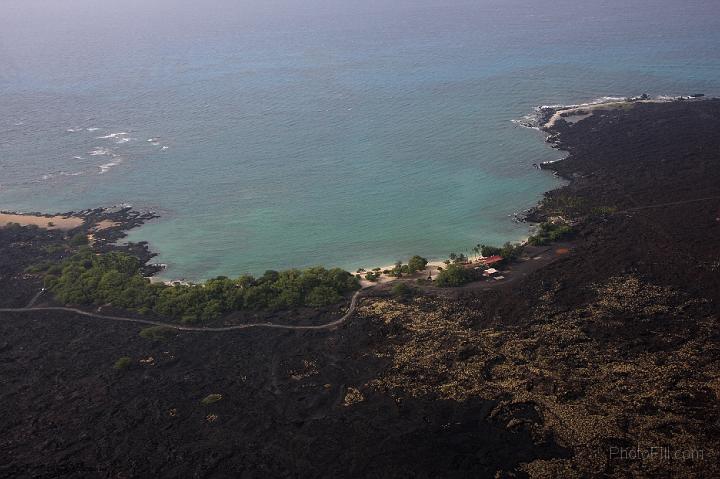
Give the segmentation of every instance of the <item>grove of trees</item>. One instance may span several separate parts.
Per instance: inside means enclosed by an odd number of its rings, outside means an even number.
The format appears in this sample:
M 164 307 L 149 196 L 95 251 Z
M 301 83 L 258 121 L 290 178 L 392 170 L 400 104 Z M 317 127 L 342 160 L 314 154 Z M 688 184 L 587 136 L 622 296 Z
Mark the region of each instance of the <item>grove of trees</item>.
M 440 271 L 435 280 L 435 285 L 442 287 L 457 287 L 462 286 L 474 280 L 474 276 L 473 271 L 469 270 L 458 264 L 450 264 L 444 269 Z
M 559 240 L 565 239 L 573 233 L 572 227 L 563 223 L 555 223 L 545 222 L 540 224 L 536 233 L 527 240 L 529 244 L 536 246 L 546 245 Z
M 187 323 L 211 321 L 233 311 L 242 310 L 289 309 L 301 306 L 319 307 L 336 303 L 342 300 L 343 295 L 359 288 L 359 282 L 353 275 L 339 268 L 329 269 L 314 267 L 302 270 L 294 269 L 280 272 L 270 271 L 259 277 L 244 275 L 238 278 L 217 277 L 201 284 L 183 285 L 168 285 L 161 283 L 152 283 L 140 273 L 141 264 L 136 257 L 127 254 L 116 252 L 98 255 L 88 249 L 83 249 L 63 263 L 62 269 L 56 268 L 45 274 L 45 285 L 61 303 L 84 305 L 93 304 L 102 305 L 106 304 L 146 314 L 151 312 L 163 316 L 175 318 Z

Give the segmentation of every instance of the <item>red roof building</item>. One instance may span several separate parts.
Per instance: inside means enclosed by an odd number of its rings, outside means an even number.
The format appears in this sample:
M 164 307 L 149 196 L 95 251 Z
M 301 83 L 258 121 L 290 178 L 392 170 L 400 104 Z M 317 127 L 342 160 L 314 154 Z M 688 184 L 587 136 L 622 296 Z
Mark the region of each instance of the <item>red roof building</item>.
M 493 256 L 492 256 L 485 258 L 480 259 L 480 262 L 484 264 L 489 266 L 500 262 L 503 261 L 504 257 L 497 255 Z

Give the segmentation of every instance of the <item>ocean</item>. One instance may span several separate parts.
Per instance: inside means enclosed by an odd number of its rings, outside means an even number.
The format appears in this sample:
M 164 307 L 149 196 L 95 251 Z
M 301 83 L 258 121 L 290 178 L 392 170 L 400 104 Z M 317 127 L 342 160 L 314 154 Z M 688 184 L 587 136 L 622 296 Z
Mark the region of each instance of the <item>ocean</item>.
M 561 181 L 531 165 L 563 157 L 544 143 L 542 133 L 514 124 L 538 105 L 578 103 L 606 96 L 720 94 L 720 3 L 716 1 L 622 0 L 536 2 L 531 0 L 417 1 L 174 0 L 98 2 L 94 0 L 2 0 L 0 16 L 0 210 L 58 212 L 121 204 L 158 212 L 162 218 L 130 233 L 132 241 L 147 240 L 167 266 L 164 277 L 194 279 L 321 264 L 349 268 L 381 266 L 416 254 L 442 259 L 452 252 L 469 252 L 476 243 L 496 244 L 525 238 L 528 226 L 514 221 L 512 216 L 534 205 L 545 191 L 562 185 Z

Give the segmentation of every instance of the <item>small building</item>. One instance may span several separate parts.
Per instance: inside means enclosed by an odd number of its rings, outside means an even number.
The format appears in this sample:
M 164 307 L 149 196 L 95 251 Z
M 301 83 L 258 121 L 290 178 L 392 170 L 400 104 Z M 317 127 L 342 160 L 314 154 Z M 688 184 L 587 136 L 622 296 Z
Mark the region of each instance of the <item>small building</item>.
M 494 268 L 490 268 L 484 271 L 484 275 L 489 276 L 493 276 L 500 273 L 501 272 Z

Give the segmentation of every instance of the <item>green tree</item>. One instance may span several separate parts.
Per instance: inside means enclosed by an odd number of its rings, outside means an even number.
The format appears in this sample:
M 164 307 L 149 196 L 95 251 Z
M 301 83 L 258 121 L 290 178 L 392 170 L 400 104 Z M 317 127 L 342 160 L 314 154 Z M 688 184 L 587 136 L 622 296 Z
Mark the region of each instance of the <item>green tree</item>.
M 210 405 L 215 403 L 223 399 L 223 395 L 222 394 L 214 393 L 215 394 L 210 394 L 201 400 L 201 404 L 206 405 Z
M 410 272 L 413 273 L 417 271 L 421 271 L 425 269 L 429 261 L 421 256 L 415 255 L 408 261 L 408 267 Z
M 155 341 L 160 341 L 168 339 L 172 335 L 174 331 L 170 328 L 163 326 L 153 326 L 146 328 L 142 329 L 139 334 L 143 338 Z
M 489 257 L 493 256 L 500 255 L 501 251 L 502 251 L 501 248 L 496 247 L 487 245 L 480 245 L 480 251 L 482 256 L 485 257 Z
M 271 286 L 266 283 L 261 283 L 247 290 L 244 295 L 244 306 L 250 309 L 259 310 L 268 308 L 275 296 L 275 292 Z
M 152 284 L 142 274 L 140 261 L 133 256 L 123 253 L 96 254 L 88 248 L 80 248 L 78 253 L 67 259 L 59 266 L 36 269 L 54 272 L 44 276 L 45 286 L 52 291 L 58 300 L 66 304 L 109 304 L 144 314 L 151 312 L 161 315 L 180 319 L 184 322 L 213 321 L 233 311 L 244 309 L 288 309 L 304 305 L 323 305 L 340 301 L 343 294 L 360 288 L 358 278 L 340 268 L 328 269 L 317 267 L 302 270 L 268 271 L 258 280 L 246 274 L 234 280 L 223 276 L 209 280 L 203 284 L 181 285 Z
M 394 267 L 391 271 L 390 275 L 398 278 L 402 277 L 403 273 L 403 266 L 402 261 L 397 261 L 395 262 Z
M 471 272 L 465 268 L 456 264 L 451 264 L 445 269 L 439 272 L 435 281 L 438 286 L 445 287 L 458 287 L 471 282 L 473 278 Z
M 130 357 L 124 356 L 125 357 L 120 357 L 114 364 L 114 369 L 118 370 L 122 370 L 126 369 L 132 364 L 132 360 Z
M 329 286 L 317 286 L 311 290 L 307 297 L 306 301 L 307 305 L 319 307 L 334 304 L 342 300 L 342 298 L 338 292 Z
M 572 227 L 564 223 L 554 223 L 546 222 L 540 224 L 535 234 L 529 238 L 528 242 L 532 245 L 538 246 L 545 245 L 564 239 L 572 235 L 573 231 Z
M 369 272 L 365 275 L 365 279 L 372 282 L 376 282 L 380 278 L 381 274 L 380 272 Z
M 525 247 L 521 244 L 513 244 L 509 242 L 506 242 L 501 249 L 500 254 L 504 259 L 509 261 L 513 261 L 520 257 Z
M 391 291 L 393 296 L 398 298 L 411 296 L 416 291 L 411 286 L 404 282 L 398 282 L 392 287 Z

